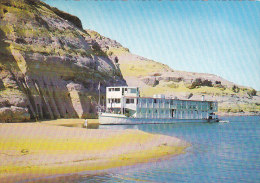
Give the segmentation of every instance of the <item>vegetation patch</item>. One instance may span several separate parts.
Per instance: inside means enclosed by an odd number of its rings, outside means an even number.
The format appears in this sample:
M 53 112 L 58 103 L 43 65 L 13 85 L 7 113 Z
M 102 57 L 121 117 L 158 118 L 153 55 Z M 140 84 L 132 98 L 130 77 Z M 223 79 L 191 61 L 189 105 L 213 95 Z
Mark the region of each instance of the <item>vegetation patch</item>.
M 167 87 L 172 88 L 178 88 L 179 86 L 177 84 L 173 83 L 169 84 L 167 84 Z
M 222 112 L 230 112 L 234 113 L 243 112 L 259 112 L 260 110 L 260 105 L 259 107 L 258 103 L 240 103 L 232 104 L 222 103 L 224 104 L 219 104 L 219 111 Z
M 213 87 L 213 86 L 212 82 L 206 79 L 207 80 L 202 80 L 201 78 L 197 78 L 196 80 L 195 78 L 195 82 L 194 80 L 189 88 L 191 89 L 195 89 L 193 88 L 204 86 Z

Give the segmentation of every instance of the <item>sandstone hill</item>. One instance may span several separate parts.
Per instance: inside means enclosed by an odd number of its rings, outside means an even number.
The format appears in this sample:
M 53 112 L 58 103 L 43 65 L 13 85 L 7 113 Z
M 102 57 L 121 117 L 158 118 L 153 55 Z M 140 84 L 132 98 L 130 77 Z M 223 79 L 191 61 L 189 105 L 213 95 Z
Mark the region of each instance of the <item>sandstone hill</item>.
M 206 96 L 206 100 L 218 100 L 220 104 L 220 111 L 227 112 L 260 112 L 260 94 L 251 88 L 237 85 L 215 75 L 210 74 L 194 73 L 174 70 L 166 65 L 132 54 L 129 50 L 116 41 L 107 38 L 92 30 L 83 30 L 81 22 L 77 17 L 52 7 L 38 0 L 0 0 L 0 122 L 16 122 L 43 119 L 96 117 L 96 111 L 98 86 L 101 82 L 101 94 L 104 95 L 106 86 L 121 85 L 140 86 L 143 96 L 150 96 L 154 94 L 163 93 L 170 97 L 177 97 L 181 99 L 200 99 L 202 94 Z
M 42 119 L 69 118 L 77 118 L 94 117 L 96 113 L 97 94 L 99 82 L 101 85 L 101 90 L 104 95 L 106 86 L 117 85 L 127 85 L 121 73 L 112 57 L 102 51 L 98 42 L 82 29 L 81 21 L 76 17 L 61 11 L 37 0 L 1 0 L 0 3 L 0 122 L 15 122 Z
M 124 78 L 129 86 L 139 86 L 141 89 L 141 96 L 151 96 L 155 94 L 164 94 L 168 97 L 183 99 L 200 100 L 202 95 L 205 95 L 205 100 L 215 100 L 219 102 L 219 114 L 223 113 L 247 115 L 248 114 L 259 114 L 260 110 L 260 93 L 256 91 L 252 88 L 238 85 L 218 76 L 212 74 L 188 72 L 175 70 L 164 64 L 133 54 L 126 48 L 115 41 L 105 37 L 94 31 L 90 30 L 86 30 L 88 34 L 100 44 L 102 50 L 112 57 L 116 58 L 116 62 L 118 63 Z

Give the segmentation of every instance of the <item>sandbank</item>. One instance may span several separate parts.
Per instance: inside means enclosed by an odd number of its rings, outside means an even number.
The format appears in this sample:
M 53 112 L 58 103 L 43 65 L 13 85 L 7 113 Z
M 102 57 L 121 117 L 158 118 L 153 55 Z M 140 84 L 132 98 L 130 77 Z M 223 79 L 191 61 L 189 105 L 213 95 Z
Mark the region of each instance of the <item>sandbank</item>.
M 102 170 L 106 169 L 132 165 L 157 160 L 163 157 L 180 154 L 185 152 L 185 148 L 189 146 L 189 144 L 177 138 L 168 136 L 148 133 L 138 130 L 114 130 L 96 129 L 70 128 L 62 126 L 56 126 L 64 123 L 65 121 L 56 122 L 56 125 L 50 125 L 50 122 L 32 123 L 24 123 L 0 124 L 0 182 L 11 182 L 15 180 L 23 180 L 62 174 L 73 173 L 85 171 Z

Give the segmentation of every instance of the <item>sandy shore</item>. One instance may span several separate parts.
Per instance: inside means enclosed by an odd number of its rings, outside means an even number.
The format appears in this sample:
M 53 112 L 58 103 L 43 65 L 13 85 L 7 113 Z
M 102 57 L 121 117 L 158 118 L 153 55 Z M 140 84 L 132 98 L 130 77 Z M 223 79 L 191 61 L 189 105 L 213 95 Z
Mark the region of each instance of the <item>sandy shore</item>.
M 84 123 L 85 119 L 59 119 L 55 120 L 45 121 L 41 121 L 38 123 L 52 125 L 57 126 L 74 127 L 82 128 Z M 99 125 L 99 123 L 98 119 L 87 119 L 88 123 L 88 126 L 92 127 L 93 125 L 95 128 L 95 125 Z
M 5 124 L 0 124 L 0 182 L 30 179 L 37 177 L 43 177 L 52 175 L 81 172 L 81 171 L 100 170 L 136 164 L 156 160 L 163 157 L 183 153 L 188 144 L 176 138 L 162 135 L 149 134 L 138 130 L 107 130 L 95 129 L 71 128 L 60 126 L 50 125 L 48 121 L 41 123 L 27 123 Z M 56 124 L 70 123 L 64 121 L 56 122 Z

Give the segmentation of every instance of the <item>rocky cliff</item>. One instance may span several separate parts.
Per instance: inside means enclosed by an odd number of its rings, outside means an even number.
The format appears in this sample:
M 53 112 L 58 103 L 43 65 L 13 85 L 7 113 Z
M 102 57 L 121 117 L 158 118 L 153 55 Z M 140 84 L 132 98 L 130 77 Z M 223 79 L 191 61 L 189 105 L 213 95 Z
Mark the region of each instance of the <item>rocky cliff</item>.
M 203 94 L 206 100 L 217 100 L 219 103 L 219 114 L 230 114 L 243 115 L 251 114 L 249 115 L 260 114 L 260 93 L 256 91 L 252 88 L 238 85 L 218 76 L 212 74 L 188 72 L 175 70 L 166 65 L 131 53 L 129 49 L 125 48 L 120 44 L 101 35 L 94 31 L 86 30 L 91 37 L 97 41 L 101 45 L 101 49 L 112 57 L 115 58 L 118 63 L 124 78 L 129 86 L 139 86 L 141 89 L 141 96 L 151 96 L 155 94 L 164 94 L 168 97 L 183 99 L 201 100 Z
M 103 51 L 98 41 L 92 38 L 90 34 L 83 30 L 80 20 L 76 17 L 68 14 L 37 0 L 1 0 L 0 5 L 0 108 L 0 122 L 14 122 L 43 119 L 68 118 L 76 118 L 95 117 L 96 111 L 98 84 L 101 83 L 101 92 L 104 94 L 106 86 L 117 85 L 126 85 L 114 57 Z

